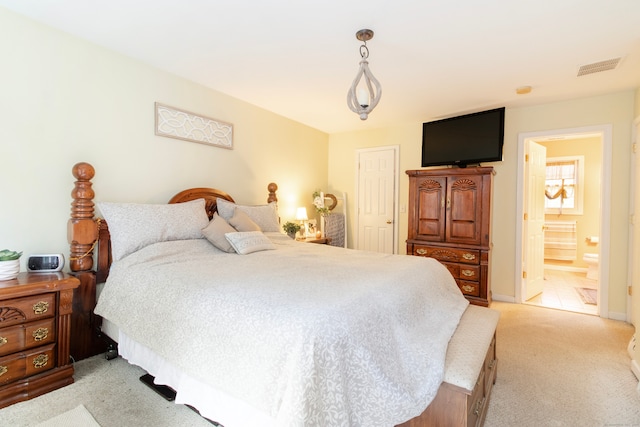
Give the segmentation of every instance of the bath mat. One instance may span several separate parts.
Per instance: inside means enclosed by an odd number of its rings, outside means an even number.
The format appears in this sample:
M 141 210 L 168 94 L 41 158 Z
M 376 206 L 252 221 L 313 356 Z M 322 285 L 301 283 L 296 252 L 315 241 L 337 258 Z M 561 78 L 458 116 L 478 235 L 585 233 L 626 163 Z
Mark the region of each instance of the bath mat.
M 597 289 L 578 287 L 577 286 L 576 290 L 582 299 L 584 303 L 589 304 L 596 305 L 597 303 Z
M 37 425 L 36 427 L 100 427 L 99 425 L 88 411 L 83 405 L 80 405 L 75 408 Z

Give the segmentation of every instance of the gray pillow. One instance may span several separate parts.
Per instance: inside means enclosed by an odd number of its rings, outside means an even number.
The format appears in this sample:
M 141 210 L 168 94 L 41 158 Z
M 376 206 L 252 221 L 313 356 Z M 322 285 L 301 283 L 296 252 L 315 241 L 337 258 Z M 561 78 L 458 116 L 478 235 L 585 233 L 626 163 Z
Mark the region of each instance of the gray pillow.
M 232 233 L 237 231 L 215 212 L 212 219 L 209 223 L 202 231 L 203 234 L 207 240 L 220 250 L 230 253 L 235 251 L 225 236 L 225 233 Z
M 257 231 L 261 231 L 260 227 L 245 213 L 239 209 L 235 209 L 233 216 L 229 220 L 229 224 L 236 230 L 240 232 Z
M 112 254 L 113 260 L 116 261 L 148 245 L 162 241 L 196 239 L 203 238 L 202 229 L 208 224 L 209 220 L 205 210 L 205 199 L 198 199 L 189 202 L 170 204 L 145 204 L 98 202 L 97 206 L 107 222 L 111 238 Z
M 239 205 L 217 197 L 216 203 L 218 212 L 222 218 L 229 222 L 234 213 L 237 208 L 247 214 L 251 220 L 259 226 L 261 231 L 266 232 L 281 232 L 277 211 L 277 203 L 273 202 L 266 205 L 259 205 L 253 206 L 243 205 Z

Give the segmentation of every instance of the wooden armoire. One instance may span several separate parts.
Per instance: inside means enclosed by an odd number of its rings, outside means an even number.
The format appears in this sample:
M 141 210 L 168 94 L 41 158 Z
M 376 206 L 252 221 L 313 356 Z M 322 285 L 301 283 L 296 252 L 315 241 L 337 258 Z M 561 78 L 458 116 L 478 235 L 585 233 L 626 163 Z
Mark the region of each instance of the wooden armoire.
M 473 304 L 487 306 L 491 303 L 491 295 L 489 271 L 491 248 L 491 196 L 494 171 L 492 167 L 459 168 L 411 170 L 406 171 L 409 177 L 408 227 L 407 254 L 435 258 L 445 265 L 452 274 L 465 297 Z

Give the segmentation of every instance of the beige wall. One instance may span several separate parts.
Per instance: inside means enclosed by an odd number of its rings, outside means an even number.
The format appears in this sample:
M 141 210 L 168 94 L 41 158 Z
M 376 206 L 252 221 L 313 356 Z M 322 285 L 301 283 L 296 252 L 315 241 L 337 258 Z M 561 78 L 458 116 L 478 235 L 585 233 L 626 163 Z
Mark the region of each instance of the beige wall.
M 545 265 L 552 265 L 567 268 L 577 268 L 586 270 L 587 266 L 583 259 L 584 253 L 599 253 L 600 245 L 587 242 L 587 236 L 599 236 L 601 201 L 602 143 L 600 137 L 578 138 L 558 141 L 544 142 L 538 142 L 547 148 L 547 158 L 584 155 L 583 202 L 583 214 L 545 214 L 545 220 L 554 221 L 576 221 L 577 247 L 577 253 L 576 260 L 572 261 L 545 260 Z
M 73 185 L 72 166 L 79 161 L 91 162 L 96 169 L 94 188 L 97 200 L 164 203 L 174 194 L 186 188 L 200 186 L 215 187 L 228 192 L 240 203 L 266 203 L 268 182 L 279 184 L 280 212 L 283 220 L 293 218 L 295 206 L 306 205 L 310 211 L 313 189 L 327 186 L 328 135 L 178 77 L 33 22 L 0 8 L 0 28 L 12 37 L 0 37 L 0 55 L 3 59 L 0 75 L 0 174 L 0 247 L 32 253 L 68 253 L 66 234 Z M 154 105 L 156 101 L 231 123 L 234 127 L 234 150 L 229 150 L 154 135 Z
M 515 298 L 516 211 L 518 134 L 525 133 L 611 124 L 613 128 L 612 179 L 612 191 L 611 200 L 602 202 L 611 204 L 611 265 L 609 279 L 609 311 L 613 317 L 625 317 L 627 276 L 629 191 L 631 136 L 631 126 L 634 115 L 635 90 L 589 98 L 506 110 L 504 161 L 490 164 L 495 168 L 492 226 L 493 253 L 491 273 L 493 295 L 506 300 Z M 330 135 L 329 152 L 329 185 L 353 194 L 355 187 L 355 149 L 375 146 L 400 145 L 399 198 L 401 207 L 407 205 L 408 179 L 404 170 L 420 168 L 421 123 L 411 123 L 406 125 L 372 131 L 350 132 Z M 406 253 L 404 242 L 407 234 L 407 214 L 400 214 L 400 235 L 398 253 Z M 350 199 L 349 213 L 350 247 L 353 241 L 355 218 L 355 193 Z

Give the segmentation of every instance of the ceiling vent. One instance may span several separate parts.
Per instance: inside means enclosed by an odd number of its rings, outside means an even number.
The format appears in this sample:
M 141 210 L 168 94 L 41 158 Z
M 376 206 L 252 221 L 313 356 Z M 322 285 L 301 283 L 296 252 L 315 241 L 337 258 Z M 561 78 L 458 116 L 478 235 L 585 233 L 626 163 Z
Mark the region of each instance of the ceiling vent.
M 577 76 L 581 76 L 600 72 L 615 69 L 620 62 L 621 58 L 614 58 L 616 59 L 611 59 L 590 64 L 584 65 L 579 68 Z

